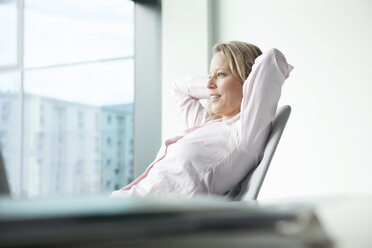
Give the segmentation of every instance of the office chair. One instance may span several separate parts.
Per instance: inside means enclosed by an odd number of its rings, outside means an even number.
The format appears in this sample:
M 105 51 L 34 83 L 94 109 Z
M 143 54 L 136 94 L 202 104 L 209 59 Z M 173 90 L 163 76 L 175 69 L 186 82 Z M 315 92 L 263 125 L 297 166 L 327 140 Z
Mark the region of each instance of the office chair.
M 249 173 L 240 183 L 228 192 L 228 193 L 224 196 L 233 201 L 243 201 L 256 200 L 269 167 L 271 161 L 275 152 L 276 148 L 278 144 L 287 122 L 291 112 L 291 108 L 288 104 L 278 109 L 272 126 L 272 130 L 270 135 L 268 139 L 264 150 L 264 154 L 262 159 L 258 166 L 251 171 Z

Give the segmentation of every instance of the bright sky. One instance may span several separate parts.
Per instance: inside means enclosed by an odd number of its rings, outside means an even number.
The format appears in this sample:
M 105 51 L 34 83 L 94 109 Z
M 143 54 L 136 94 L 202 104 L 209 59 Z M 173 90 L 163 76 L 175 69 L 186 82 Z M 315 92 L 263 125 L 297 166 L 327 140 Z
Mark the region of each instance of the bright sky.
M 133 2 L 120 0 L 55 0 L 51 1 L 35 0 L 25 0 L 25 55 L 24 60 L 26 68 L 39 67 L 114 58 L 126 56 L 133 56 Z M 104 105 L 134 102 L 134 74 L 133 59 L 104 62 L 90 63 L 79 65 L 48 68 L 49 69 L 26 70 L 24 77 L 24 92 L 75 102 L 100 106 Z M 13 34 L 16 20 L 14 14 L 11 10 L 16 5 L 4 4 L 0 7 L 0 58 L 10 58 L 14 57 L 14 35 L 3 36 L 2 34 Z M 15 83 L 19 77 L 13 74 L 0 74 L 0 88 L 4 91 L 16 88 Z M 0 59 L 0 67 L 6 60 Z

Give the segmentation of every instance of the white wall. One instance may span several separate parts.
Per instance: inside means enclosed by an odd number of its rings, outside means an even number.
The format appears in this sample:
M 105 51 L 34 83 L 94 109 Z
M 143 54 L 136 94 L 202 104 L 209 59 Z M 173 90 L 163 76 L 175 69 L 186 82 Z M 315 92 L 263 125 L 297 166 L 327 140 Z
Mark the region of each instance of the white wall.
M 210 40 L 214 42 L 237 40 L 247 41 L 257 45 L 263 50 L 273 47 L 279 48 L 295 68 L 285 85 L 280 105 L 288 104 L 292 106 L 292 114 L 273 160 L 259 197 L 264 198 L 336 193 L 343 192 L 372 192 L 372 155 L 372 130 L 371 110 L 372 106 L 372 76 L 371 72 L 372 56 L 372 2 L 368 0 L 347 0 L 343 1 L 329 0 L 298 1 L 288 0 L 207 0 L 201 1 L 163 0 L 162 15 L 163 74 L 162 105 L 162 137 L 168 137 L 181 130 L 183 126 L 170 94 L 169 85 L 173 79 L 186 75 L 208 73 L 208 53 L 211 47 Z M 214 22 L 210 24 L 208 17 L 211 10 Z
M 280 105 L 289 104 L 293 107 L 289 122 L 272 163 L 259 197 L 265 198 L 300 195 L 325 194 L 344 192 L 372 192 L 372 150 L 372 71 L 372 2 L 368 0 L 346 0 L 342 1 L 330 0 L 297 1 L 287 0 L 215 0 L 215 7 L 215 41 L 244 40 L 258 45 L 264 50 L 274 46 L 283 51 L 287 58 L 295 67 L 284 88 Z
M 209 68 L 209 53 L 211 28 L 209 26 L 209 17 L 208 13 L 209 7 L 209 0 L 163 0 L 162 3 L 162 139 L 171 137 L 182 131 L 185 127 L 177 108 L 176 108 L 171 90 L 172 82 L 177 79 L 192 75 L 207 75 Z

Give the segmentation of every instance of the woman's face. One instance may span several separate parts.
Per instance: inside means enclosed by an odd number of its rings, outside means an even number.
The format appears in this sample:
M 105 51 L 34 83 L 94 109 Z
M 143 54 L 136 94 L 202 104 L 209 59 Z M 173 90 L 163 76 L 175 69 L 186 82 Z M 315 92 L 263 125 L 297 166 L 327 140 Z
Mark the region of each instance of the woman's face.
M 215 54 L 211 61 L 209 79 L 207 86 L 210 99 L 212 106 L 212 111 L 217 114 L 222 115 L 224 120 L 230 119 L 231 118 L 240 112 L 240 108 L 243 95 L 242 90 L 243 85 L 238 79 L 234 77 L 223 54 L 219 52 Z

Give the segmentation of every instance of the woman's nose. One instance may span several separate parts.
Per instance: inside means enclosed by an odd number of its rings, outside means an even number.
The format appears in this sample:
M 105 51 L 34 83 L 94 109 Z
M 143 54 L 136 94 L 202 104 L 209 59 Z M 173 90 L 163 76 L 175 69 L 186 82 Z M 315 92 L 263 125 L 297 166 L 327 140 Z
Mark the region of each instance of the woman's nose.
M 208 89 L 212 89 L 216 88 L 216 85 L 214 81 L 213 77 L 210 77 L 207 83 L 207 87 Z

